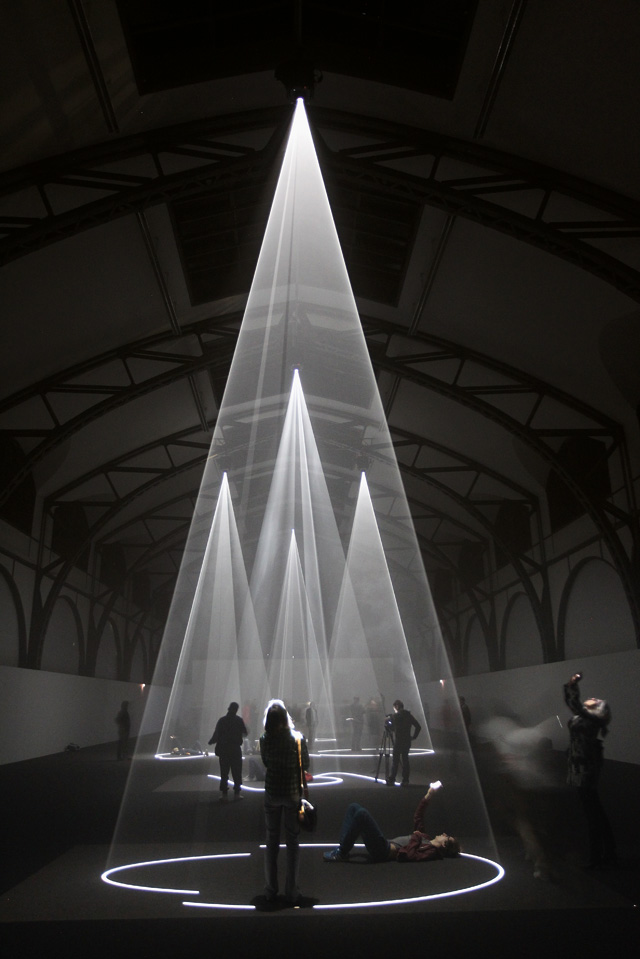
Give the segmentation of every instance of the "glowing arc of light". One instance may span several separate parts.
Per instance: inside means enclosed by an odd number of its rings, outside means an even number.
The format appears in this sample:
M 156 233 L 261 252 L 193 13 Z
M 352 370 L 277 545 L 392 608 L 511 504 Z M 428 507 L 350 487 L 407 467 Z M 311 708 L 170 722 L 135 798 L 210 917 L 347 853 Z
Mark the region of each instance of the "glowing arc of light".
M 346 775 L 352 775 L 347 773 L 343 774 L 336 772 L 325 772 L 314 777 L 314 781 L 308 783 L 309 788 L 317 788 L 321 786 L 336 785 L 340 784 L 344 781 L 343 777 Z M 243 791 L 258 793 L 264 793 L 264 787 L 251 786 L 243 781 L 242 788 Z M 213 774 L 207 774 L 207 778 L 216 781 L 220 781 L 220 776 Z M 368 779 L 368 777 L 362 776 L 359 778 Z M 322 779 L 322 781 L 316 781 Z
M 324 786 L 338 785 L 344 782 L 348 778 L 356 779 L 368 782 L 376 782 L 383 781 L 373 776 L 362 774 L 339 771 L 328 771 L 315 775 L 314 780 L 308 783 L 308 788 L 318 788 Z M 264 787 L 251 786 L 243 781 L 242 790 L 254 793 L 264 793 Z M 220 782 L 220 776 L 213 774 L 207 774 L 207 778 Z M 400 787 L 400 782 L 395 784 Z
M 485 863 L 496 868 L 496 876 L 482 883 L 460 889 L 414 897 L 363 902 L 320 904 L 312 906 L 319 910 L 354 908 L 366 908 L 409 904 L 451 897 L 480 890 L 496 883 L 504 877 L 505 871 L 500 864 L 485 857 L 467 853 L 460 853 L 461 857 Z M 117 881 L 111 878 L 112 874 L 136 868 L 157 865 L 164 865 L 181 862 L 193 862 L 250 857 L 252 853 L 233 853 L 198 856 L 179 857 L 128 864 L 111 868 L 102 873 L 101 878 L 107 884 L 136 891 L 198 896 L 201 891 L 148 886 Z M 182 906 L 213 909 L 255 910 L 255 906 L 239 904 L 208 903 L 183 901 Z M 325 843 L 305 843 L 300 846 L 305 849 L 333 848 L 333 844 Z M 356 848 L 364 848 L 363 844 L 356 844 Z M 287 848 L 283 843 L 279 848 Z
M 112 874 L 141 867 L 169 864 L 183 862 L 211 860 L 218 859 L 245 858 L 249 857 L 251 853 L 234 853 L 230 854 L 216 854 L 212 855 L 180 857 L 139 862 L 113 867 L 101 873 L 101 879 L 106 883 L 117 887 L 141 891 L 187 895 L 200 895 L 199 890 L 172 889 L 173 888 L 146 886 L 121 882 L 111 878 Z
M 482 883 L 460 889 L 421 896 L 396 899 L 334 904 L 319 904 L 312 907 L 319 910 L 373 907 L 399 905 L 423 902 L 470 893 L 490 886 L 500 881 L 505 876 L 505 870 L 499 863 L 483 857 L 465 853 L 459 853 L 460 857 L 479 861 L 495 867 L 497 871 L 496 876 Z
M 370 908 L 412 904 L 447 898 L 477 891 L 488 887 L 500 881 L 505 876 L 505 871 L 500 864 L 487 858 L 466 853 L 460 853 L 461 857 L 474 860 L 488 864 L 496 868 L 496 875 L 484 882 L 460 889 L 420 896 L 362 902 L 334 903 L 312 905 L 313 910 L 324 911 L 335 909 Z M 255 906 L 183 901 L 182 906 L 206 909 L 244 909 L 255 910 Z M 332 844 L 301 844 L 301 848 L 333 848 Z M 280 848 L 286 848 L 283 844 Z

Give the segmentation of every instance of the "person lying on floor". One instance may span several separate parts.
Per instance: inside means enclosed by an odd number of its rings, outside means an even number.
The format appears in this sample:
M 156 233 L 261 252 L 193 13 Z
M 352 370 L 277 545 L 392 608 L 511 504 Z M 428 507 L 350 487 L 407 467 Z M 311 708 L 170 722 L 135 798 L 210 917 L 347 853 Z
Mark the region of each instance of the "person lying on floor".
M 410 835 L 398 837 L 391 840 L 385 838 L 376 822 L 367 809 L 357 803 L 352 803 L 348 808 L 342 826 L 340 844 L 323 855 L 324 860 L 330 862 L 347 861 L 351 850 L 360 836 L 373 862 L 393 860 L 400 862 L 420 862 L 457 856 L 460 851 L 460 845 L 457 839 L 443 832 L 432 838 L 424 831 L 423 820 L 426 807 L 443 784 L 439 781 L 430 784 L 430 788 L 421 800 L 414 814 L 414 832 Z

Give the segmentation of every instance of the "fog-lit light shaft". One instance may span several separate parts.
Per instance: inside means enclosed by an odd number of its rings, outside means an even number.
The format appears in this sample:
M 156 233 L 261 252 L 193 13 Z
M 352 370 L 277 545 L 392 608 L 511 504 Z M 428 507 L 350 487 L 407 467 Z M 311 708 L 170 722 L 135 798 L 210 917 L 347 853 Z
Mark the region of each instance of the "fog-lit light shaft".
M 217 717 L 225 712 L 229 701 L 249 697 L 262 701 L 268 691 L 265 669 L 251 603 L 245 567 L 226 472 L 222 478 L 218 500 L 190 614 L 160 738 L 159 755 L 180 754 L 180 750 L 189 748 L 212 733 Z M 243 669 L 239 669 L 239 648 L 243 653 Z
M 292 530 L 287 564 L 269 666 L 269 686 L 290 705 L 312 701 L 323 704 L 325 709 L 330 698 L 327 689 L 324 668 L 326 661 L 326 650 L 319 651 L 314 625 L 295 535 Z
M 297 103 L 284 159 L 200 486 L 195 505 L 152 681 L 145 693 L 146 705 L 108 865 L 128 864 L 141 844 L 157 853 L 174 842 L 211 843 L 211 821 L 201 800 L 202 786 L 218 792 L 206 774 L 220 775 L 218 758 L 202 759 L 201 764 L 155 761 L 206 747 L 216 721 L 233 701 L 238 702 L 252 742 L 260 736 L 265 703 L 274 696 L 299 704 L 302 722 L 306 703 L 313 699 L 320 715 L 316 735 L 338 751 L 350 745 L 341 705 L 357 696 L 364 705 L 373 697 L 378 710 L 371 739 L 379 740 L 383 725 L 382 696 L 386 712 L 399 697 L 423 725 L 416 747 L 436 751 L 422 761 L 444 782 L 461 821 L 443 827 L 463 830 L 466 848 L 495 849 L 391 435 L 344 262 L 303 104 Z M 253 817 L 236 817 L 234 839 L 255 842 Z M 170 809 L 163 790 L 174 794 Z M 348 765 L 335 754 L 330 763 Z M 431 706 L 427 723 L 423 702 Z
M 333 694 L 336 699 L 347 699 L 352 692 L 363 687 L 381 692 L 390 711 L 393 699 L 398 698 L 409 705 L 424 729 L 421 745 L 431 748 L 431 742 L 405 634 L 382 543 L 365 474 L 362 472 L 348 550 L 344 579 L 334 627 L 330 656 L 330 675 Z

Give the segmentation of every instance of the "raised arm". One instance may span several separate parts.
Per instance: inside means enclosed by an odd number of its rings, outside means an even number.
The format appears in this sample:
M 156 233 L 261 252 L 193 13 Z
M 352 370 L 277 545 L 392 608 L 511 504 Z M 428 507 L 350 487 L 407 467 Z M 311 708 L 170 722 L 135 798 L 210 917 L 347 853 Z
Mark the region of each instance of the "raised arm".
M 442 783 L 440 781 L 436 781 L 431 783 L 427 793 L 422 797 L 414 814 L 414 831 L 423 831 L 423 823 L 425 811 L 427 806 L 433 797 L 442 787 Z
M 565 703 L 572 712 L 577 715 L 583 715 L 588 712 L 584 708 L 580 697 L 579 682 L 581 678 L 581 673 L 576 673 L 571 678 L 563 687 Z

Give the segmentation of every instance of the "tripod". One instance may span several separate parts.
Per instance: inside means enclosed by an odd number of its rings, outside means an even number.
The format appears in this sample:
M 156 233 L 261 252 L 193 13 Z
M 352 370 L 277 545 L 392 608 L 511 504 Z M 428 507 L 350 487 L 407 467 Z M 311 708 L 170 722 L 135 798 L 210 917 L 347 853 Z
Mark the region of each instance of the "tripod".
M 387 727 L 385 723 L 379 749 L 379 753 L 375 777 L 375 781 L 378 781 L 380 769 L 383 758 L 385 762 L 385 781 L 388 780 L 390 771 L 389 762 L 394 746 L 394 740 L 393 731 Z

